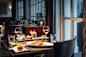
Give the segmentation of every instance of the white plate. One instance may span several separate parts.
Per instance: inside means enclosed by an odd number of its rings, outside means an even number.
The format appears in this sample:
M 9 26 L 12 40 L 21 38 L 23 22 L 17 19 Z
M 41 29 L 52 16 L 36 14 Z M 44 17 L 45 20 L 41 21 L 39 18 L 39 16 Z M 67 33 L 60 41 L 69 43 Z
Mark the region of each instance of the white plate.
M 24 45 L 35 47 L 46 47 L 53 46 L 53 43 L 49 42 L 43 42 L 42 45 L 36 46 L 32 44 L 34 42 L 32 41 L 28 42 Z
M 49 42 L 43 42 L 43 45 L 48 46 L 53 46 L 53 43 Z
M 13 48 L 12 46 L 12 50 L 17 53 L 18 52 L 20 52 L 27 51 L 29 50 L 24 47 L 23 48 L 21 51 L 18 50 L 18 46 L 14 46 Z

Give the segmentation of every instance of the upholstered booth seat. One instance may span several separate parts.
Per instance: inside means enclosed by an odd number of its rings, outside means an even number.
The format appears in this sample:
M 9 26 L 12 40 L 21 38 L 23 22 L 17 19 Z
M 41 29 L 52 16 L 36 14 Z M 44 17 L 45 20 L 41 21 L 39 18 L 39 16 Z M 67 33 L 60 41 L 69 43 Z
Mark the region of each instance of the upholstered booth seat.
M 58 42 L 54 43 L 54 57 L 71 57 L 73 55 L 75 47 L 75 39 L 71 39 L 73 40 L 70 40 L 62 42 Z

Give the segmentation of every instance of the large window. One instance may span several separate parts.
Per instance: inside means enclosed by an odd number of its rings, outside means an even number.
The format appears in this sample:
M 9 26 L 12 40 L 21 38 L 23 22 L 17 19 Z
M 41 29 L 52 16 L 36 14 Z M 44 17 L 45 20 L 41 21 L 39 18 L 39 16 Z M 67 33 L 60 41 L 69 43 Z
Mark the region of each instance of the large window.
M 31 12 L 29 13 L 31 13 L 30 18 L 32 22 L 34 21 L 38 21 L 45 20 L 45 0 L 31 0 L 30 8 Z
M 63 28 L 64 34 L 64 40 L 63 38 L 64 41 L 72 39 L 77 37 L 78 35 L 77 36 L 78 30 L 78 22 L 81 22 L 83 18 L 83 0 L 64 0 L 64 9 L 63 13 L 64 11 L 64 16 L 63 21 L 64 19 L 64 25 L 63 23 L 64 27 L 64 30 Z M 75 51 L 73 52 L 78 52 L 78 49 L 77 42 L 76 40 L 75 47 Z
M 17 0 L 16 5 L 16 19 L 19 20 L 23 18 L 24 14 L 24 6 L 23 2 L 24 4 L 23 0 Z
M 83 14 L 83 0 L 64 0 L 64 40 L 69 40 L 67 39 L 75 38 L 77 35 L 77 23 L 82 20 Z

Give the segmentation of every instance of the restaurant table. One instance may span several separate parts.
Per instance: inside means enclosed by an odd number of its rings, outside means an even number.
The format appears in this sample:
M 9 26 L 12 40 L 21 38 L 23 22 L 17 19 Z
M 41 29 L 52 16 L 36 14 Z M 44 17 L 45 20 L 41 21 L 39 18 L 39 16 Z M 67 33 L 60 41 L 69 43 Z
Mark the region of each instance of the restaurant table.
M 12 50 L 10 50 L 7 46 L 5 42 L 4 45 L 7 50 L 8 48 L 9 53 L 13 56 L 11 57 L 40 57 L 41 54 L 41 57 L 53 57 L 53 47 L 30 47 L 30 50 L 22 52 L 17 52 L 17 53 Z M 45 56 L 42 56 L 43 55 Z
M 45 56 L 46 57 L 53 57 L 53 53 L 52 48 L 32 48 L 31 47 L 32 51 L 28 51 L 16 53 L 12 51 L 9 50 L 9 51 L 12 55 L 14 57 L 19 57 L 17 56 L 24 57 L 35 57 L 35 56 L 44 54 Z

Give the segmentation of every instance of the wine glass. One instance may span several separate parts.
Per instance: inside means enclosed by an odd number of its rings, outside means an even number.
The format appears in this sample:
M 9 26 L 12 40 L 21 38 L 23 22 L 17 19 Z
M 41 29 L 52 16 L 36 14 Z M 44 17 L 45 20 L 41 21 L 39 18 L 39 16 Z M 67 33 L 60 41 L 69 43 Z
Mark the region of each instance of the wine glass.
M 48 34 L 50 30 L 49 26 L 43 26 L 43 31 L 45 34 L 46 36 Z

